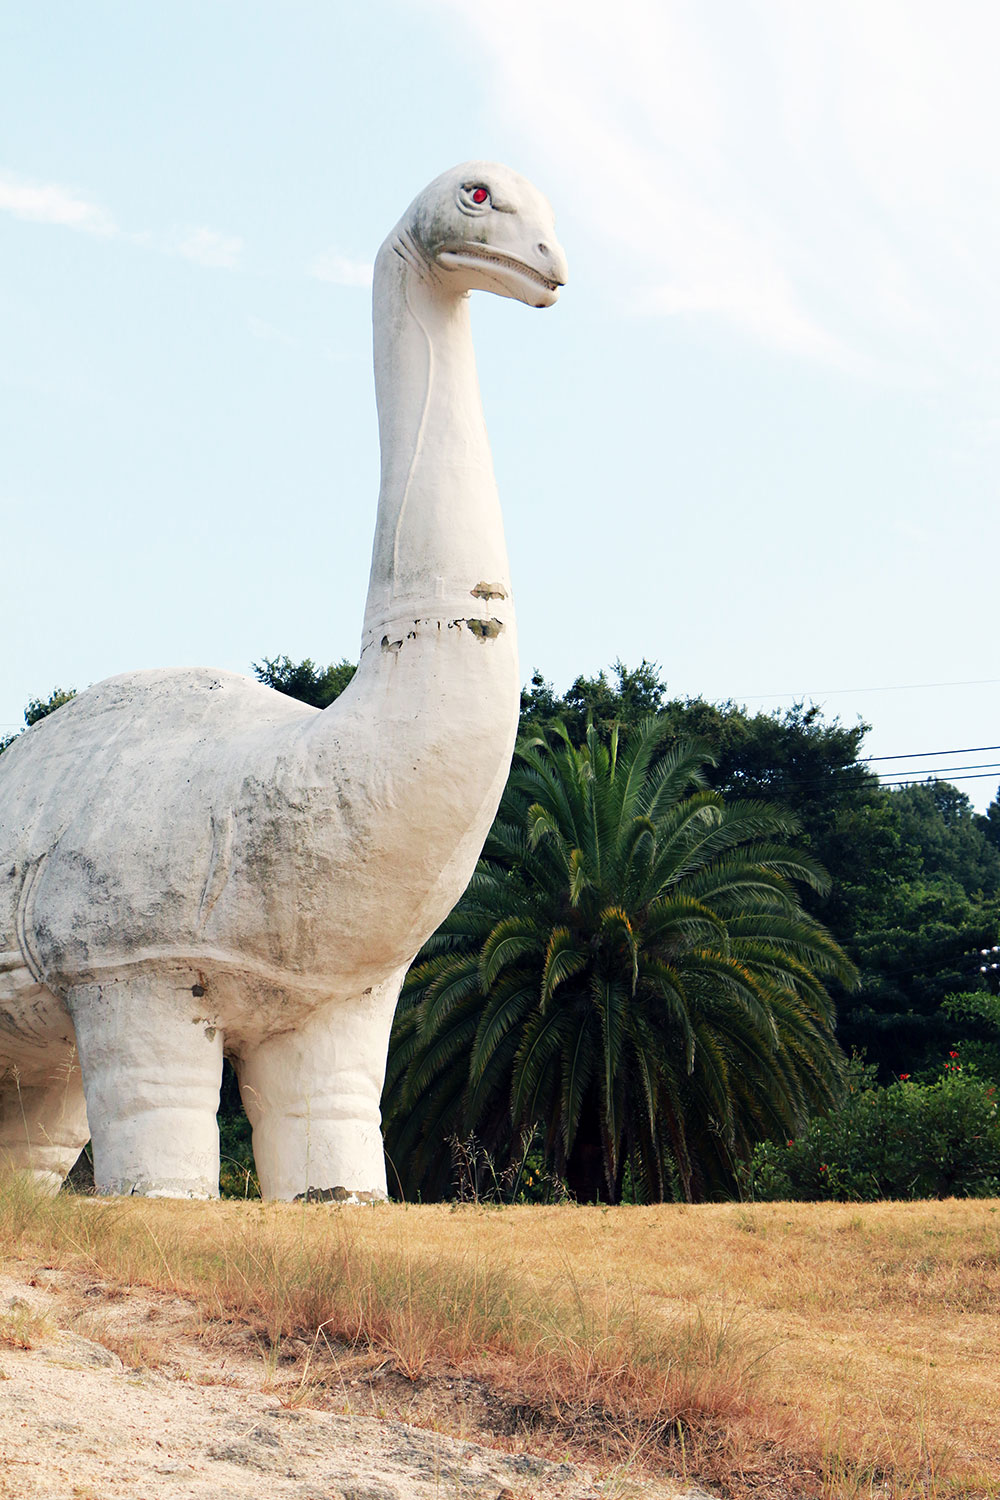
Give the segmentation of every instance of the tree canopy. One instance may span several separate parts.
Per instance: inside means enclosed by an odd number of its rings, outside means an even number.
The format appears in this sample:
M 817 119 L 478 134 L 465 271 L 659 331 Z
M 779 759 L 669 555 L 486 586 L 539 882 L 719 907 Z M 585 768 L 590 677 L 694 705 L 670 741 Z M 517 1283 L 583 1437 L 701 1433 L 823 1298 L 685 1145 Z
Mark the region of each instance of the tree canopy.
M 328 707 L 345 689 L 354 675 L 356 667 L 345 658 L 325 667 L 318 666 L 309 657 L 297 663 L 284 654 L 272 659 L 264 658 L 262 662 L 253 664 L 252 669 L 258 681 L 278 691 L 321 709 Z
M 71 700 L 76 696 L 76 690 L 57 687 L 52 690 L 47 699 L 32 698 L 24 709 L 25 728 L 29 728 Z M 18 738 L 18 734 L 0 737 L 0 753 Z
M 861 756 L 867 724 L 844 725 L 803 704 L 771 713 L 752 713 L 734 702 L 712 704 L 700 698 L 670 699 L 655 663 L 644 661 L 634 670 L 617 661 L 609 674 L 580 678 L 560 697 L 537 671 L 522 697 L 522 727 L 563 722 L 577 741 L 589 710 L 605 733 L 613 722 L 632 723 L 655 701 L 657 717 L 670 725 L 664 746 L 693 735 L 708 744 L 716 762 L 706 770 L 710 785 L 724 794 L 771 799 L 796 815 L 799 825 L 794 845 L 818 860 L 831 877 L 827 891 L 804 890 L 804 907 L 823 921 L 860 970 L 860 987 L 849 994 L 830 981 L 838 1012 L 837 1035 L 846 1051 L 862 1050 L 884 1080 L 936 1064 L 951 1043 L 965 1035 L 962 1023 L 943 1015 L 943 998 L 978 982 L 978 949 L 996 942 L 1000 923 L 1000 802 L 995 800 L 983 815 L 976 814 L 964 792 L 942 781 L 886 789 Z

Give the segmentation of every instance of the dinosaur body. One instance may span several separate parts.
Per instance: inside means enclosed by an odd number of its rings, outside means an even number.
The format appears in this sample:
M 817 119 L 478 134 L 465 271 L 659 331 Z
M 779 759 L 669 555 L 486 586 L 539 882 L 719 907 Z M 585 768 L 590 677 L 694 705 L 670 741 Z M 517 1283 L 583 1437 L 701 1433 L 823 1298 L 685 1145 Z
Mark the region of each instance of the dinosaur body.
M 218 1191 L 216 1113 L 223 1051 L 237 1067 L 264 1195 L 289 1198 L 311 1190 L 380 1195 L 385 1187 L 378 1108 L 388 1035 L 400 983 L 412 956 L 454 904 L 472 873 L 506 778 L 517 721 L 519 678 L 502 524 L 475 376 L 466 292 L 478 287 L 548 306 L 565 276 L 546 204 L 525 180 L 493 164 L 470 163 L 436 180 L 414 203 L 378 254 L 374 289 L 375 358 L 383 479 L 359 669 L 345 693 L 323 713 L 234 674 L 197 668 L 133 673 L 98 684 L 34 727 L 0 758 L 0 1151 L 57 1184 L 91 1133 L 98 1186 L 104 1191 L 206 1196 Z

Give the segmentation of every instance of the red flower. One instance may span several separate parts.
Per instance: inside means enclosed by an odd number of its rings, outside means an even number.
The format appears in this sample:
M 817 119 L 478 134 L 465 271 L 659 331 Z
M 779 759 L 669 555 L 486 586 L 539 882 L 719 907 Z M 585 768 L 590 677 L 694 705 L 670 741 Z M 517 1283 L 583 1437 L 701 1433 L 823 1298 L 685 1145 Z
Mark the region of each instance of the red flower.
M 899 1076 L 900 1081 L 906 1081 L 910 1079 L 911 1075 L 908 1073 L 901 1073 Z
M 822 1164 L 819 1168 L 820 1172 L 825 1172 L 829 1169 L 826 1164 Z
M 957 1050 L 950 1050 L 948 1054 L 950 1058 L 954 1059 L 958 1058 L 959 1054 Z

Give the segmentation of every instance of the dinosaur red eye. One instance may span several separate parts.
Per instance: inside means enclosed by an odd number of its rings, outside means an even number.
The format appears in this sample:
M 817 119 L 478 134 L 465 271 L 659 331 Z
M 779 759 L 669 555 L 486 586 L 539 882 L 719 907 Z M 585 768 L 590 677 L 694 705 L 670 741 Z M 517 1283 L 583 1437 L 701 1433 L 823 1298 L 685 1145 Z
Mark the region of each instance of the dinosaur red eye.
M 487 201 L 489 195 L 486 189 L 482 187 L 477 187 L 472 193 L 472 200 L 477 204 L 481 204 Z

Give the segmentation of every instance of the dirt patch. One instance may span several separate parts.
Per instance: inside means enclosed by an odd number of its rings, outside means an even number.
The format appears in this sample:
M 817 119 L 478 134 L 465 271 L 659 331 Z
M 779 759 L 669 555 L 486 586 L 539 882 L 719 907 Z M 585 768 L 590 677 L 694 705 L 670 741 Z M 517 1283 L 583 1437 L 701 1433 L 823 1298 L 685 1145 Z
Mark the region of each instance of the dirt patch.
M 138 1288 L 122 1289 L 68 1270 L 20 1265 L 0 1276 L 0 1497 L 33 1500 L 255 1500 L 262 1495 L 300 1500 L 481 1500 L 675 1499 L 683 1487 L 650 1479 L 626 1463 L 600 1473 L 552 1450 L 552 1435 L 533 1433 L 531 1412 L 498 1397 L 481 1383 L 440 1374 L 409 1382 L 386 1361 L 344 1350 L 319 1350 L 299 1339 L 276 1349 L 266 1347 L 245 1327 L 222 1318 L 210 1320 L 185 1298 Z

